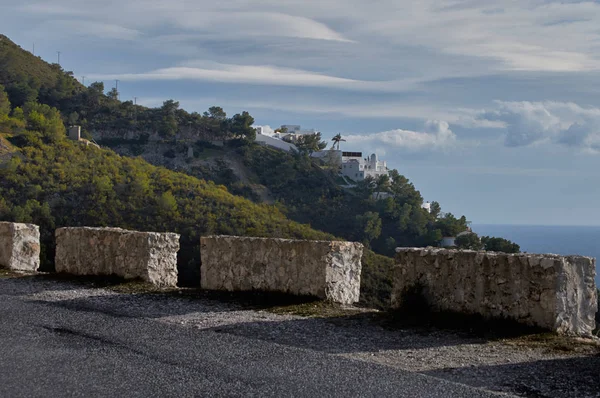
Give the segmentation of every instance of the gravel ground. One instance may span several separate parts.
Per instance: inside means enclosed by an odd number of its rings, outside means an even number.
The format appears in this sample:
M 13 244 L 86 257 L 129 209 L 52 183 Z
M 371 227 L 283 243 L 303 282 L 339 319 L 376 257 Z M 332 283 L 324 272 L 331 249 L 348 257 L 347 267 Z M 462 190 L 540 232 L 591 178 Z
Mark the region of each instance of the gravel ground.
M 111 289 L 95 287 L 91 285 L 51 279 L 44 277 L 20 277 L 2 286 L 2 294 L 25 296 L 29 300 L 49 303 L 82 311 L 99 312 L 113 316 L 144 318 L 190 328 L 204 329 L 342 356 L 424 374 L 493 391 L 529 397 L 600 397 L 600 349 L 598 344 L 578 344 L 573 341 L 574 350 L 562 351 L 543 343 L 528 343 L 521 340 L 487 340 L 457 332 L 428 328 L 391 329 L 357 312 L 358 316 L 301 317 L 296 315 L 276 314 L 268 311 L 251 309 L 239 303 L 185 295 L 141 293 L 118 293 Z

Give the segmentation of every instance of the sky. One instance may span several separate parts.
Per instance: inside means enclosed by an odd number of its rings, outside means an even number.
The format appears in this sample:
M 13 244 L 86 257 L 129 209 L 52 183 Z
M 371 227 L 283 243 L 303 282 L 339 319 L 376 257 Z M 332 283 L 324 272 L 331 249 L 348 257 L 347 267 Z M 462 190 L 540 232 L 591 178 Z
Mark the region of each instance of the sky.
M 0 0 L 0 31 L 26 49 L 50 62 L 56 62 L 60 50 L 60 64 L 84 82 L 103 81 L 109 90 L 118 78 L 122 101 L 136 97 L 139 104 L 158 107 L 166 99 L 177 99 L 185 110 L 202 112 L 215 104 L 222 107 L 231 115 L 248 110 L 258 125 L 274 128 L 286 123 L 319 130 L 328 142 L 338 132 L 346 139 L 341 149 L 377 154 L 413 182 L 426 201 L 439 201 L 443 211 L 465 216 L 475 224 L 600 225 L 600 2 L 525 0 L 486 1 L 474 0 L 371 0 L 301 0 L 208 1 L 200 0 L 20 0 Z

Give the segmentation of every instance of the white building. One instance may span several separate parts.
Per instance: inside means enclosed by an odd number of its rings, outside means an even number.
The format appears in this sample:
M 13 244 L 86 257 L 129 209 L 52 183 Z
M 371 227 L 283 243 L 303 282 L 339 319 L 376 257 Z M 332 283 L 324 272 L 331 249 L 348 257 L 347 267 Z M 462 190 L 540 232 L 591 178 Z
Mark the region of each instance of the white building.
M 422 208 L 426 210 L 429 213 L 431 213 L 431 203 L 428 201 L 422 205 Z
M 277 134 L 269 135 L 265 134 L 263 127 L 257 127 L 256 130 L 257 133 L 255 141 L 256 142 L 262 145 L 266 145 L 274 148 L 290 152 L 297 150 L 296 146 L 290 143 L 284 141 L 279 138 Z
M 376 154 L 373 154 L 367 158 L 362 158 L 362 152 L 342 152 L 342 165 L 341 174 L 355 181 L 362 181 L 368 177 L 377 178 L 382 175 L 388 175 L 389 173 L 386 162 L 379 160 Z

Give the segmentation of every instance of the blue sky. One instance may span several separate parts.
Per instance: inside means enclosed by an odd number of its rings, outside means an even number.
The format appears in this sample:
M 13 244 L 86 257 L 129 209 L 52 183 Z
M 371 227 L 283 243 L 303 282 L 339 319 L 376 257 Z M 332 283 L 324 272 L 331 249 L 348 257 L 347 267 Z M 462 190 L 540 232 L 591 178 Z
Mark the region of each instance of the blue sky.
M 321 131 L 327 139 L 340 132 L 347 140 L 342 149 L 376 152 L 415 184 L 426 200 L 439 200 L 444 211 L 465 215 L 475 223 L 494 223 L 568 225 L 600 225 L 600 79 L 600 4 L 596 2 L 524 0 L 514 1 L 442 0 L 405 1 L 395 0 L 256 1 L 148 0 L 92 0 L 14 1 L 0 0 L 0 24 L 3 33 L 28 50 L 35 42 L 36 54 L 54 63 L 60 50 L 62 67 L 89 82 L 102 79 L 109 89 L 117 78 L 122 99 L 138 98 L 138 103 L 157 107 L 164 99 L 175 98 L 189 111 L 203 111 L 213 105 L 221 105 L 230 115 L 247 109 L 261 126 L 296 124 Z

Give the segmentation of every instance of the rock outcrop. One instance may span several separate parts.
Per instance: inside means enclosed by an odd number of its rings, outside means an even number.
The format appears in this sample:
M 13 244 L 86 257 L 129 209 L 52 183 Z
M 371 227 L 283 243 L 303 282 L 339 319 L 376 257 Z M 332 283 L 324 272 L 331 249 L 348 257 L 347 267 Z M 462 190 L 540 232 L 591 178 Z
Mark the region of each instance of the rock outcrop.
M 548 254 L 508 254 L 504 253 L 451 250 L 430 248 L 398 248 L 393 276 L 392 307 L 402 307 L 405 294 L 417 287 L 432 309 L 482 315 L 488 317 L 513 319 L 527 325 L 540 327 L 563 334 L 589 336 L 594 328 L 597 305 L 595 278 L 595 259 L 581 256 L 563 256 Z
M 40 265 L 40 235 L 38 225 L 29 224 L 6 222 L 0 222 L 0 266 L 14 270 L 25 271 L 37 271 Z
M 243 291 L 255 290 L 280 292 L 298 295 L 309 295 L 339 303 L 350 304 L 359 300 L 363 245 L 359 243 L 259 238 L 227 236 L 201 237 L 201 288 L 212 290 Z
M 177 253 L 179 249 L 179 235 L 174 233 L 163 233 L 130 231 L 118 228 L 101 228 L 78 227 L 56 229 L 56 254 L 55 261 L 56 271 L 77 275 L 115 275 L 128 279 L 141 279 L 159 286 L 177 286 Z

